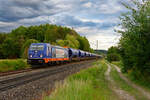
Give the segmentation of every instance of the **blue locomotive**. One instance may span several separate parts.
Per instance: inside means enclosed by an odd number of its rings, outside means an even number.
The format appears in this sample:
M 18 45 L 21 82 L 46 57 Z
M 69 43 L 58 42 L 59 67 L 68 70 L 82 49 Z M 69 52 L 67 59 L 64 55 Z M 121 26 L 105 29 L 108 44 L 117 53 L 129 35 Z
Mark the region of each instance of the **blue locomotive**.
M 80 50 L 75 49 L 71 48 L 56 46 L 54 46 L 48 43 L 32 43 L 29 48 L 28 53 L 28 57 L 27 62 L 32 65 L 47 64 L 55 64 L 67 62 L 76 61 L 84 60 L 89 59 L 93 59 L 101 56 L 94 54 Z

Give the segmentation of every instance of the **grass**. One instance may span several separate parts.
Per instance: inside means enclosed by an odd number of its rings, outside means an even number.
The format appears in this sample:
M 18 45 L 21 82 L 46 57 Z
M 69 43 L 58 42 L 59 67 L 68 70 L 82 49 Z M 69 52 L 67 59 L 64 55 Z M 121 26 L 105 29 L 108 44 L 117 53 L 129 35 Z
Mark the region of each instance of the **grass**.
M 137 73 L 137 71 L 133 70 L 129 71 L 128 73 L 124 73 L 125 76 L 133 82 L 138 85 L 149 91 L 150 91 L 150 82 L 145 79 L 145 77 L 143 77 L 143 76 L 139 74 L 137 77 L 137 74 L 135 78 L 135 73 Z M 122 62 L 121 64 L 121 60 L 120 62 L 112 62 L 112 64 L 114 64 L 121 68 L 123 67 Z
M 0 60 L 0 72 L 3 72 L 16 70 L 29 68 L 29 65 L 27 64 L 25 59 L 15 59 L 11 60 L 7 59 L 2 59 L 4 60 Z
M 147 100 L 143 95 L 142 97 L 141 93 L 131 86 L 127 84 L 124 80 L 120 78 L 119 74 L 113 66 L 110 74 L 113 80 L 114 80 L 118 87 L 119 87 L 123 90 L 126 91 L 132 95 L 137 99 L 135 100 Z
M 44 98 L 44 100 L 115 100 L 119 99 L 117 97 L 112 91 L 109 87 L 108 85 L 109 85 L 108 81 L 105 79 L 105 75 L 104 74 L 107 69 L 107 66 L 105 65 L 103 59 L 102 61 L 98 61 L 94 63 L 93 67 L 92 67 L 88 69 L 83 70 L 76 74 L 72 75 L 66 79 L 63 85 L 57 84 L 56 87 L 57 87 L 53 93 L 49 96 Z
M 138 85 L 142 87 L 150 92 L 150 82 L 146 80 L 146 78 L 142 76 L 138 75 L 140 76 L 138 78 L 134 77 L 133 73 L 131 72 L 127 74 L 124 75 L 131 80 L 133 82 Z
M 113 61 L 112 64 L 116 65 L 120 68 L 122 69 L 123 67 L 123 65 L 121 61 Z
M 134 83 L 137 85 L 141 86 L 142 87 L 150 92 L 150 82 L 145 79 L 146 78 L 139 74 L 136 78 L 135 76 L 135 73 L 138 73 L 134 70 L 131 70 L 133 71 L 129 71 L 128 73 L 123 73 L 124 75 Z M 112 64 L 114 64 L 121 68 L 123 67 L 122 63 L 120 62 L 112 62 Z

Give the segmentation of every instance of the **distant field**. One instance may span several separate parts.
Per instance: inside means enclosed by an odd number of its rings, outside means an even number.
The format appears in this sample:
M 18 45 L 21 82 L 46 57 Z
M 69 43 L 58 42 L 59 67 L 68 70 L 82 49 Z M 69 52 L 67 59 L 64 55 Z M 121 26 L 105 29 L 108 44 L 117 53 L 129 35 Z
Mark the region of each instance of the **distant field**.
M 29 68 L 29 66 L 26 61 L 26 59 L 1 59 L 0 62 L 0 72 L 12 71 L 16 70 Z

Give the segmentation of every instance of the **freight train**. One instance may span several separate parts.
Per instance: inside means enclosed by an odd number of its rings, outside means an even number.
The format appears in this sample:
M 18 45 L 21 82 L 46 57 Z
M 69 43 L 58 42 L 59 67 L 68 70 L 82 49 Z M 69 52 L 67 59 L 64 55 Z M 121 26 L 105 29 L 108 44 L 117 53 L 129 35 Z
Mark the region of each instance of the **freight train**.
M 92 53 L 91 53 L 84 51 L 66 47 L 54 46 L 48 43 L 32 43 L 29 48 L 28 53 L 28 58 L 27 60 L 28 64 L 35 65 L 51 65 L 65 63 L 76 61 L 86 60 L 91 59 L 96 59 L 101 57 L 102 56 Z

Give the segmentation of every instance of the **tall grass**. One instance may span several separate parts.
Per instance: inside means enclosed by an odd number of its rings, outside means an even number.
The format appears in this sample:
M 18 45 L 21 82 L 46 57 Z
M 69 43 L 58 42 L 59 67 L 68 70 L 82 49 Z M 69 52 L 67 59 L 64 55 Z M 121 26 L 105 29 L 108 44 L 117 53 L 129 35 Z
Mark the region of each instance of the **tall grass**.
M 107 69 L 107 67 L 104 63 L 103 61 L 99 61 L 94 63 L 94 67 L 84 70 L 83 70 L 80 72 L 71 76 L 66 79 L 63 85 L 57 84 L 56 87 L 57 87 L 53 93 L 49 96 L 43 99 L 46 100 L 117 100 L 116 94 L 115 96 L 108 86 L 109 85 L 107 79 L 106 81 L 105 76 L 104 74 Z
M 0 60 L 0 72 L 3 72 L 16 70 L 29 68 L 29 66 L 26 61 L 27 60 L 22 59 L 18 59 L 12 60 L 7 59 L 5 60 Z

